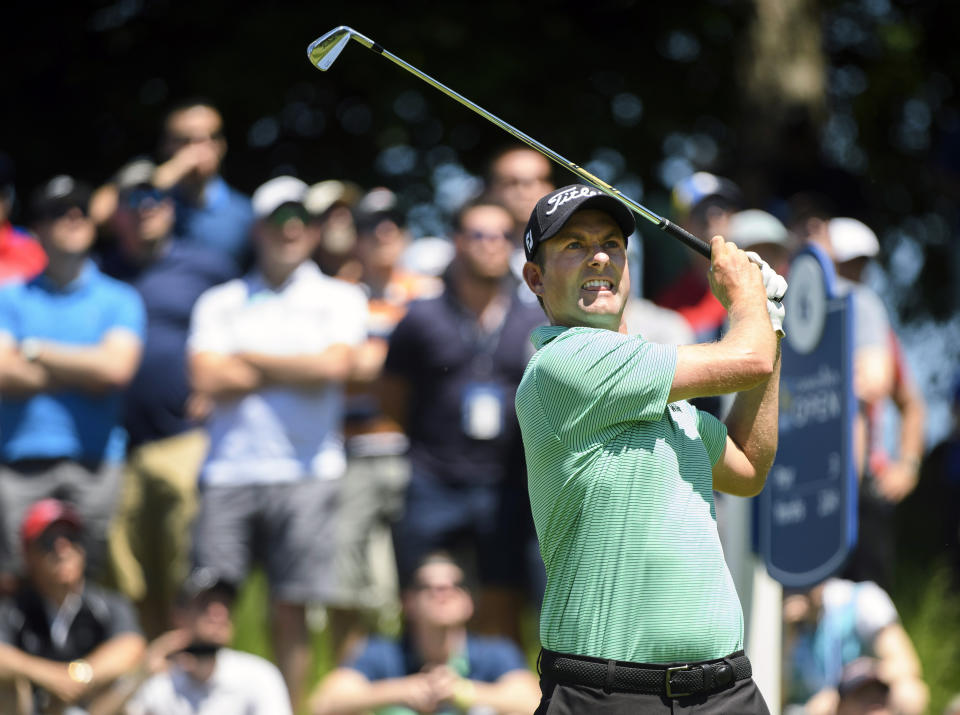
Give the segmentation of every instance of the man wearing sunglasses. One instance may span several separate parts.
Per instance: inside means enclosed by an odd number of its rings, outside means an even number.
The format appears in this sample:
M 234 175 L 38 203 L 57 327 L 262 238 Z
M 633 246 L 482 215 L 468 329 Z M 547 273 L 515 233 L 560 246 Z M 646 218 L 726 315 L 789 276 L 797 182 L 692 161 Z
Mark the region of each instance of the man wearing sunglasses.
M 186 344 L 192 307 L 203 291 L 239 275 L 233 261 L 211 248 L 178 239 L 173 232 L 176 206 L 170 196 L 151 184 L 157 166 L 147 159 L 134 159 L 121 168 L 112 181 L 118 192 L 118 205 L 109 225 L 115 239 L 101 261 L 103 271 L 135 287 L 146 307 L 147 324 L 142 363 L 126 393 L 124 423 L 129 435 L 130 448 L 124 473 L 124 490 L 109 537 L 111 561 L 118 589 L 137 603 L 144 632 L 152 639 L 165 629 L 174 597 L 188 571 L 189 529 L 196 510 L 196 480 L 209 442 L 199 423 L 210 407 L 191 393 L 186 366 Z
M 200 475 L 201 500 L 194 536 L 194 565 L 215 570 L 224 581 L 240 586 L 254 558 L 263 565 L 270 583 L 273 648 L 294 704 L 299 703 L 310 655 L 304 607 L 309 602 L 325 603 L 331 598 L 336 501 L 346 464 L 342 437 L 343 385 L 354 368 L 354 352 L 366 336 L 367 302 L 360 288 L 323 275 L 311 258 L 319 238 L 306 228 L 305 183 L 292 176 L 280 176 L 265 183 L 254 193 L 256 266 L 249 274 L 206 291 L 195 304 L 188 344 L 190 372 L 194 389 L 214 402 L 209 419 L 210 450 Z
M 59 713 L 71 705 L 94 709 L 98 700 L 105 697 L 117 680 L 135 670 L 144 651 L 145 641 L 140 634 L 131 604 L 120 595 L 87 583 L 84 577 L 86 552 L 83 546 L 84 530 L 79 513 L 68 503 L 54 499 L 45 499 L 32 504 L 19 527 L 26 579 L 14 596 L 0 604 L 0 713 Z
M 15 573 L 19 562 L 16 528 L 30 503 L 57 493 L 76 504 L 88 528 L 88 565 L 94 574 L 102 567 L 107 526 L 113 513 L 126 447 L 126 434 L 122 424 L 122 393 L 136 371 L 140 361 L 145 319 L 142 301 L 134 289 L 101 273 L 88 255 L 96 232 L 87 212 L 89 191 L 74 179 L 61 174 L 40 187 L 34 195 L 32 227 L 49 259 L 44 273 L 30 281 L 0 290 L 0 520 L 5 525 L 0 536 L 0 572 Z

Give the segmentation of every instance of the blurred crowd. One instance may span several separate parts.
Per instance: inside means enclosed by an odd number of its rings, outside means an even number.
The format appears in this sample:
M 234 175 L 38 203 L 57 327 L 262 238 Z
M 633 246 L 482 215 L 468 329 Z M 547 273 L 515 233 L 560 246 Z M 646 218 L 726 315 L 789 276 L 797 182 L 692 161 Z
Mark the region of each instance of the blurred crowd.
M 0 156 L 0 591 L 0 713 L 411 712 L 530 713 L 540 698 L 526 655 L 537 647 L 523 620 L 537 609 L 545 578 L 529 511 L 522 445 L 513 409 L 515 391 L 533 349 L 528 334 L 546 318 L 520 279 L 522 231 L 537 200 L 554 187 L 550 163 L 533 150 L 513 145 L 491 157 L 483 188 L 452 216 L 450 236 L 411 238 L 398 197 L 385 187 L 361 187 L 344 178 L 309 184 L 294 175 L 269 178 L 247 198 L 219 173 L 227 149 L 217 108 L 199 99 L 176 106 L 163 118 L 156 157 L 134 157 L 100 187 L 67 175 L 55 176 L 16 201 L 14 163 Z M 929 700 L 918 658 L 893 602 L 897 506 L 922 482 L 935 497 L 928 513 L 960 572 L 960 451 L 957 431 L 925 459 L 924 406 L 882 299 L 863 280 L 864 269 L 881 249 L 874 231 L 814 193 L 785 198 L 783 216 L 749 207 L 733 181 L 702 172 L 681 181 L 673 190 L 673 219 L 702 238 L 722 234 L 786 275 L 791 254 L 809 242 L 835 263 L 839 289 L 854 301 L 855 442 L 860 491 L 860 540 L 842 575 L 784 599 L 786 703 L 799 713 L 923 713 Z M 717 339 L 726 315 L 709 290 L 706 261 L 697 257 L 653 294 L 632 296 L 622 329 L 658 342 L 682 344 Z M 231 649 L 232 605 L 254 567 L 267 576 L 273 662 Z M 323 606 L 337 666 L 318 683 L 310 681 L 310 611 Z M 885 439 L 891 404 L 900 417 L 896 440 Z M 699 406 L 722 414 L 720 399 Z

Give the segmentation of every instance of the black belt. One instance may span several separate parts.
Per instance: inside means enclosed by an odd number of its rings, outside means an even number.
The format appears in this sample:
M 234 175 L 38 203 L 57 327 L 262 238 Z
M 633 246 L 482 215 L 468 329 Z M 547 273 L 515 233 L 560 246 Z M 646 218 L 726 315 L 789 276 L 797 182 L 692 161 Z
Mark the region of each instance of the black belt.
M 647 664 L 610 660 L 558 653 L 542 649 L 539 662 L 541 672 L 559 683 L 601 688 L 608 692 L 629 692 L 658 695 L 674 698 L 720 690 L 735 682 L 752 677 L 752 670 L 749 660 L 743 651 L 738 651 L 725 658 L 691 663 L 661 664 Z

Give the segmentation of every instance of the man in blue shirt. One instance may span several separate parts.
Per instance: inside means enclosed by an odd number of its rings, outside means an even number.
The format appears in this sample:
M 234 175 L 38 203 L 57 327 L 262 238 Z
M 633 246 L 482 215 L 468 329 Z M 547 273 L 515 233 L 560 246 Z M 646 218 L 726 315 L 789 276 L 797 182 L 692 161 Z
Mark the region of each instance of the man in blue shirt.
M 118 206 L 111 223 L 116 240 L 111 250 L 103 256 L 102 268 L 108 274 L 134 286 L 146 306 L 147 325 L 142 362 L 126 393 L 124 422 L 131 442 L 125 473 L 123 495 L 109 540 L 112 565 L 118 588 L 138 603 L 142 626 L 150 638 L 165 630 L 176 591 L 187 574 L 190 526 L 196 509 L 196 478 L 208 447 L 208 437 L 198 423 L 208 408 L 201 397 L 191 393 L 186 366 L 186 343 L 193 305 L 202 292 L 239 275 L 231 258 L 203 245 L 177 240 L 172 231 L 175 219 L 173 199 L 150 184 L 156 166 L 147 159 L 131 161 L 117 172 L 114 183 L 118 191 Z
M 206 245 L 228 254 L 237 262 L 244 263 L 250 259 L 249 235 L 254 218 L 249 198 L 228 185 L 220 175 L 220 167 L 227 150 L 221 115 L 215 107 L 202 99 L 179 104 L 167 114 L 164 123 L 164 133 L 161 143 L 161 163 L 154 174 L 153 183 L 158 189 L 170 192 L 176 204 L 176 219 L 175 234 L 185 240 Z
M 107 527 L 112 514 L 127 438 L 121 422 L 122 393 L 139 365 L 144 328 L 144 307 L 135 290 L 102 274 L 88 256 L 96 232 L 87 212 L 88 191 L 70 177 L 60 175 L 43 185 L 33 199 L 34 230 L 50 261 L 42 274 L 29 282 L 0 290 L 0 516 L 4 525 L 0 540 L 0 573 L 15 573 L 19 558 L 16 529 L 29 504 L 52 495 L 75 504 L 88 527 L 88 562 L 100 566 Z
M 508 639 L 475 636 L 467 631 L 466 624 L 473 613 L 473 603 L 464 583 L 464 572 L 445 554 L 436 553 L 427 556 L 416 570 L 403 598 L 405 632 L 400 640 L 372 637 L 343 666 L 333 671 L 322 681 L 313 699 L 313 715 L 360 713 L 372 712 L 384 715 L 403 715 L 415 713 L 450 713 L 479 711 L 495 713 L 530 713 L 535 707 L 539 697 L 537 681 L 526 665 L 522 652 Z

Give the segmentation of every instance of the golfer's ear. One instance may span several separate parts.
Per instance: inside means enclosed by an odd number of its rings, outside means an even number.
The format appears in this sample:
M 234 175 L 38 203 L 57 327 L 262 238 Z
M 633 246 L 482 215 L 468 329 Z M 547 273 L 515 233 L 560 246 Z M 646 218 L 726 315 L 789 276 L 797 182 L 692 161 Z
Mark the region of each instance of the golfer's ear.
M 543 293 L 543 285 L 542 272 L 539 266 L 535 263 L 528 261 L 523 267 L 522 274 L 525 282 L 531 291 L 536 295 L 542 297 Z

